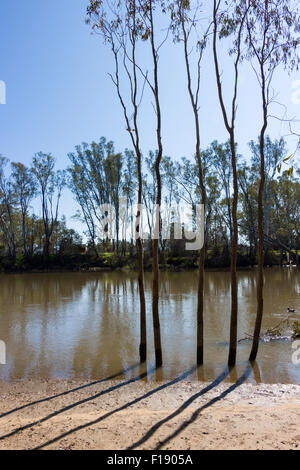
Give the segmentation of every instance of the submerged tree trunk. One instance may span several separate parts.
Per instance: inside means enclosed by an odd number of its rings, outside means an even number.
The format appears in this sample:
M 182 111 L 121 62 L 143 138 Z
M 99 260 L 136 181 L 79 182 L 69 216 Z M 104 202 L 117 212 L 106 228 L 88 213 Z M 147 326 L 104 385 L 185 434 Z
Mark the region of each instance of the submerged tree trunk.
M 183 3 L 181 3 L 179 12 L 180 16 L 181 25 L 183 33 L 184 53 L 187 75 L 187 85 L 193 111 L 195 124 L 196 136 L 196 156 L 198 167 L 198 175 L 201 194 L 201 201 L 204 207 L 203 220 L 205 220 L 205 213 L 207 196 L 205 187 L 200 146 L 201 141 L 200 136 L 200 127 L 199 118 L 198 103 L 200 84 L 200 68 L 203 51 L 203 48 L 201 49 L 198 61 L 197 78 L 197 90 L 194 94 L 192 87 L 192 82 L 188 46 L 188 34 L 186 29 L 184 9 L 185 7 Z M 197 306 L 197 349 L 196 353 L 197 361 L 197 365 L 202 365 L 204 361 L 204 278 L 205 274 L 204 270 L 205 262 L 205 238 L 204 236 L 203 245 L 200 251 L 198 277 Z
M 140 362 L 145 362 L 147 357 L 147 339 L 146 316 L 146 307 L 144 281 L 143 251 L 141 217 L 143 193 L 142 160 L 142 156 L 140 146 L 138 119 L 138 86 L 136 56 L 136 42 L 137 38 L 136 23 L 136 3 L 132 2 L 133 9 L 131 13 L 132 17 L 132 25 L 129 21 L 126 26 L 129 39 L 129 43 L 131 46 L 131 57 L 130 61 L 132 68 L 130 72 L 126 64 L 127 51 L 126 50 L 126 42 L 121 43 L 124 53 L 123 64 L 130 81 L 131 93 L 131 102 L 133 110 L 133 115 L 134 129 L 131 128 L 128 110 L 121 94 L 119 72 L 119 62 L 118 49 L 112 40 L 112 50 L 115 61 L 115 77 L 113 81 L 117 89 L 117 93 L 123 110 L 127 127 L 134 149 L 136 158 L 138 178 L 138 208 L 136 217 L 137 221 L 135 234 L 138 258 L 138 279 L 140 306 L 140 341 L 139 350 Z M 131 239 L 130 248 L 131 256 L 133 249 L 133 239 Z
M 151 44 L 154 72 L 154 83 L 153 92 L 155 100 L 155 106 L 157 122 L 157 138 L 158 150 L 155 163 L 155 170 L 157 189 L 156 207 L 155 222 L 155 234 L 153 242 L 153 280 L 152 309 L 153 321 L 154 337 L 155 355 L 156 367 L 160 367 L 163 363 L 162 356 L 161 338 L 159 312 L 159 245 L 160 217 L 161 195 L 162 189 L 160 169 L 160 164 L 162 159 L 163 151 L 161 132 L 161 113 L 159 96 L 158 73 L 158 59 L 157 50 L 155 46 L 153 14 L 153 1 L 149 0 L 149 16 L 151 31 Z
M 197 365 L 202 365 L 204 361 L 204 279 L 205 273 L 204 275 L 205 255 L 205 242 L 200 252 L 199 265 L 198 281 L 198 285 L 197 302 L 198 302 L 197 309 Z M 202 202 L 205 199 L 202 196 Z M 205 208 L 204 201 L 203 204 Z
M 154 337 L 155 357 L 156 367 L 160 367 L 162 364 L 162 358 L 161 337 L 160 330 L 159 307 L 159 242 L 160 222 L 160 218 L 159 213 L 161 202 L 161 186 L 160 163 L 162 156 L 162 146 L 160 141 L 160 149 L 155 163 L 155 167 L 157 186 L 156 212 L 155 215 L 155 225 L 153 245 L 153 281 L 152 304 L 153 326 L 154 333 Z M 160 136 L 159 125 L 158 127 L 158 133 Z
M 143 186 L 142 171 L 141 154 L 138 149 L 137 152 L 138 182 L 138 208 L 137 218 L 139 221 L 137 228 L 138 236 L 137 240 L 138 256 L 138 282 L 139 286 L 140 308 L 140 345 L 139 349 L 140 359 L 141 362 L 145 362 L 147 357 L 147 341 L 146 318 L 146 304 L 145 300 L 144 279 L 143 252 L 143 246 L 141 238 L 141 221 L 142 199 Z M 138 132 L 136 132 L 137 140 L 137 148 L 139 149 L 139 141 Z
M 238 223 L 237 218 L 238 196 L 238 184 L 237 171 L 236 154 L 234 136 L 234 132 L 231 133 L 230 140 L 232 160 L 233 178 L 234 189 L 232 213 L 233 223 L 233 236 L 231 254 L 231 303 L 232 301 L 231 310 L 230 337 L 230 342 L 228 362 L 229 366 L 235 365 L 236 361 L 237 341 L 238 315 L 238 296 L 237 273 L 237 261 L 238 239 Z
M 204 288 L 205 266 L 205 236 L 203 240 L 203 245 L 200 251 L 199 266 L 198 280 L 197 307 L 197 365 L 202 365 L 204 361 Z M 204 179 L 201 155 L 200 144 L 200 130 L 198 113 L 195 106 L 194 111 L 195 111 L 196 131 L 197 138 L 196 147 L 196 156 L 198 164 L 199 170 L 199 181 L 201 193 L 201 197 L 203 206 L 203 220 L 205 220 L 205 214 L 207 197 Z
M 230 124 L 223 96 L 221 76 L 217 51 L 217 35 L 218 21 L 217 16 L 220 3 L 214 0 L 214 9 L 213 15 L 214 23 L 213 46 L 213 51 L 215 66 L 217 85 L 220 104 L 225 125 L 230 137 L 231 158 L 231 162 L 233 174 L 233 182 L 234 190 L 232 211 L 233 227 L 233 236 L 231 250 L 231 311 L 230 334 L 230 340 L 228 361 L 228 365 L 232 366 L 236 364 L 237 341 L 238 313 L 238 296 L 237 269 L 238 231 L 237 211 L 238 205 L 238 185 L 237 160 L 235 142 L 235 131 L 236 107 L 238 88 L 239 66 L 241 55 L 241 48 L 242 32 L 246 16 L 245 12 L 240 22 L 236 44 L 236 58 L 234 64 L 235 79 L 234 84 L 234 92 L 231 107 L 231 122 Z
M 264 150 L 265 140 L 265 133 L 267 128 L 268 120 L 267 111 L 268 113 L 268 106 L 266 96 L 266 87 L 263 67 L 261 68 L 262 78 L 262 88 L 263 112 L 264 120 L 260 135 L 260 155 L 261 159 L 260 166 L 260 179 L 258 205 L 258 229 L 259 237 L 258 260 L 257 285 L 257 313 L 252 346 L 249 360 L 253 362 L 257 356 L 263 315 L 264 303 L 263 295 L 264 279 L 263 271 L 264 259 L 264 204 L 263 206 L 264 198 L 265 174 L 265 154 Z

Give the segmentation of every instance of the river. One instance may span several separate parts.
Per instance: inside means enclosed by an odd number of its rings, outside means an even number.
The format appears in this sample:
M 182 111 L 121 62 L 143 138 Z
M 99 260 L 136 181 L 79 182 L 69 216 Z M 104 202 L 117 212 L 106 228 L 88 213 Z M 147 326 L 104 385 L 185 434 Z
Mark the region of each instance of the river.
M 118 272 L 99 272 L 93 273 L 53 273 L 0 275 L 1 284 L 0 301 L 0 339 L 6 343 L 6 365 L 0 365 L 0 378 L 5 381 L 41 378 L 72 378 L 88 380 L 110 376 L 133 366 L 138 362 L 139 328 L 139 300 L 136 273 Z M 146 273 L 145 280 L 147 307 L 148 349 L 148 380 L 169 380 L 194 367 L 196 343 L 197 272 L 192 272 L 161 273 L 160 284 L 160 315 L 164 365 L 160 371 L 152 372 L 154 358 L 151 307 L 151 273 Z M 213 380 L 223 371 L 227 361 L 230 312 L 230 272 L 207 272 L 205 282 L 205 365 L 191 375 L 192 379 L 207 381 Z M 287 307 L 294 308 L 300 312 L 300 270 L 293 268 L 271 268 L 265 270 L 265 310 L 263 330 L 276 326 L 286 315 Z M 300 367 L 292 363 L 292 343 L 285 341 L 261 343 L 255 371 L 248 380 L 253 382 L 276 383 L 300 383 Z M 238 271 L 239 299 L 239 338 L 253 332 L 256 310 L 256 275 L 254 271 Z M 252 343 L 246 341 L 238 345 L 238 365 L 229 375 L 228 380 L 234 380 L 244 370 Z M 291 316 L 300 320 L 299 312 Z M 132 369 L 122 374 L 129 377 Z

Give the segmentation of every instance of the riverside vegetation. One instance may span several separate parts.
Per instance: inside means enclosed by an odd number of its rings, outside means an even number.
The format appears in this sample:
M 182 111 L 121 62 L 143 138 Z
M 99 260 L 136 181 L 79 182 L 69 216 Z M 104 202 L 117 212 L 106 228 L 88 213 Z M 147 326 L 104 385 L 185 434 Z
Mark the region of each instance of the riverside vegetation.
M 30 169 L 21 163 L 10 162 L 1 156 L 0 165 L 0 265 L 3 271 L 15 271 L 59 269 L 71 270 L 100 269 L 138 269 L 135 240 L 125 240 L 117 233 L 117 240 L 99 239 L 97 205 L 110 202 L 118 214 L 120 198 L 127 197 L 128 218 L 136 201 L 138 178 L 133 152 L 127 149 L 122 153 L 117 153 L 112 142 L 102 137 L 99 142 L 77 146 L 75 152 L 69 154 L 70 165 L 65 171 L 55 170 L 55 158 L 50 154 L 37 153 L 34 157 Z M 287 154 L 285 140 L 273 141 L 267 136 L 266 143 L 266 181 L 264 193 L 265 207 L 265 229 L 266 241 L 265 264 L 271 266 L 297 262 L 297 252 L 300 248 L 300 196 L 299 169 L 291 176 L 287 170 L 277 175 L 277 167 Z M 230 247 L 233 234 L 230 147 L 228 142 L 221 144 L 215 141 L 202 152 L 207 198 L 207 211 L 205 221 L 205 243 L 206 249 L 205 264 L 206 268 L 228 268 L 230 264 Z M 242 268 L 257 265 L 257 250 L 258 212 L 256 196 L 259 184 L 258 143 L 250 142 L 251 161 L 247 164 L 243 157 L 239 156 L 238 176 L 240 192 L 240 200 L 238 208 L 238 224 L 241 236 L 238 248 L 237 266 Z M 197 181 L 198 163 L 184 157 L 178 162 L 164 156 L 162 163 L 163 199 L 170 212 L 173 205 L 182 202 L 194 207 L 200 201 L 200 189 Z M 198 252 L 185 250 L 185 240 L 175 240 L 172 234 L 172 223 L 170 240 L 159 239 L 159 262 L 161 268 L 171 270 L 194 269 L 198 267 Z M 151 209 L 156 197 L 156 189 L 154 173 L 155 152 L 150 152 L 143 160 L 143 200 L 151 233 Z M 60 216 L 59 207 L 63 191 L 71 191 L 79 208 L 72 216 L 80 220 L 85 226 L 86 244 L 80 234 L 67 226 L 66 216 Z M 144 239 L 144 270 L 152 270 L 153 242 Z M 37 212 L 43 216 L 38 217 L 32 207 L 34 201 Z

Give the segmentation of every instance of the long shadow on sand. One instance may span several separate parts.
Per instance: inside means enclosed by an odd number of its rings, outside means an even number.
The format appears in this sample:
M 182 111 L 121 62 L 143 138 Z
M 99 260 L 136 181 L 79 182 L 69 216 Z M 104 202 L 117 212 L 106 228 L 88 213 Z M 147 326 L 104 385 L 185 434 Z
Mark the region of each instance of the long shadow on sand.
M 111 416 L 134 405 L 139 402 L 164 389 L 183 380 L 198 369 L 194 366 L 193 368 L 175 379 L 154 389 L 116 409 L 111 411 L 100 417 L 94 420 L 74 428 L 38 446 L 33 450 L 39 450 L 51 445 L 64 438 L 74 433 L 82 430 L 99 423 Z M 202 410 L 212 405 L 223 398 L 232 391 L 242 384 L 248 378 L 252 371 L 250 362 L 242 377 L 238 380 L 224 392 L 193 413 L 192 418 L 188 421 L 184 422 L 173 434 L 159 444 L 159 448 L 160 448 L 181 432 L 191 423 L 195 420 Z M 231 371 L 227 366 L 223 373 L 209 385 L 186 401 L 182 406 L 168 417 L 169 420 L 178 415 L 185 409 L 195 400 L 199 397 L 210 391 L 221 383 Z M 144 442 L 163 424 L 167 421 L 167 419 L 165 419 L 156 424 L 154 429 L 149 430 L 143 441 Z M 132 450 L 137 444 L 129 448 Z
M 0 419 L 7 416 L 19 411 L 23 410 L 29 407 L 49 401 L 59 397 L 65 396 L 78 391 L 107 381 L 112 380 L 122 375 L 124 375 L 141 365 L 139 363 L 131 366 L 124 370 L 114 374 L 108 377 L 95 381 L 89 383 L 66 391 L 55 395 L 37 400 L 23 405 L 15 408 L 4 413 L 0 414 Z
M 133 378 L 117 384 L 93 395 L 73 403 L 51 413 L 44 417 L 20 427 L 15 429 L 9 433 L 4 435 L 0 436 L 0 441 L 10 437 L 35 425 L 43 423 L 58 415 L 78 406 L 86 403 L 92 400 L 109 393 L 147 377 L 148 373 L 152 373 L 155 369 L 154 367 L 149 371 L 143 372 Z M 68 391 L 50 398 L 56 398 L 57 396 L 61 396 L 72 392 Z M 99 383 L 109 380 L 109 378 L 107 378 L 94 383 L 92 384 Z M 89 384 L 82 387 L 78 387 L 76 390 L 89 386 L 93 385 Z M 24 405 L 25 407 L 32 406 L 33 402 L 32 404 Z M 6 413 L 8 414 L 16 410 L 11 410 L 13 411 Z M 46 401 L 48 399 L 43 399 L 42 401 Z M 118 374 L 112 377 L 115 378 Z M 75 389 L 72 389 L 74 393 Z M 18 408 L 22 410 L 22 407 Z M 40 403 L 41 401 L 37 401 Z
M 198 418 L 202 411 L 212 406 L 216 403 L 220 401 L 236 389 L 241 385 L 248 379 L 251 374 L 253 367 L 250 362 L 243 375 L 232 385 L 226 390 L 216 397 L 211 400 L 207 403 L 193 412 L 191 418 L 185 421 L 171 434 L 166 438 L 164 440 L 160 441 L 155 450 L 159 450 L 182 432 L 191 424 Z M 176 416 L 186 408 L 193 401 L 203 394 L 200 392 L 194 395 L 181 406 L 176 412 L 172 413 L 169 417 L 162 421 L 166 422 Z M 149 434 L 151 430 L 150 430 L 145 437 Z M 142 441 L 145 442 L 145 440 Z
M 110 411 L 96 419 L 85 424 L 76 427 L 38 446 L 33 450 L 38 450 L 46 447 L 74 433 L 101 422 L 113 415 L 132 406 L 141 401 L 183 380 L 197 370 L 197 367 L 193 367 L 173 380 L 160 386 L 133 400 L 115 409 Z M 34 422 L 29 423 L 12 431 L 6 435 L 0 436 L 0 440 L 3 440 L 34 426 L 45 422 L 56 416 L 69 410 L 75 407 L 86 403 L 99 397 L 112 392 L 125 386 L 138 381 L 144 378 L 155 370 L 155 367 L 149 371 L 140 374 L 133 378 L 117 384 L 109 388 L 91 396 L 66 406 Z M 167 417 L 154 425 L 140 440 L 128 448 L 133 449 L 147 441 L 161 426 L 181 413 L 196 399 L 204 395 L 220 384 L 227 376 L 231 372 L 227 367 L 212 383 L 191 397 L 182 405 Z M 185 428 L 195 421 L 201 412 L 221 400 L 243 383 L 249 376 L 252 370 L 250 363 L 242 377 L 232 385 L 228 389 L 194 412 L 191 418 L 183 423 L 175 432 L 159 443 L 157 449 L 161 449 L 165 445 L 172 439 L 182 432 Z M 34 404 L 68 394 L 86 387 L 115 378 L 122 373 L 121 373 L 71 390 L 60 394 L 31 403 L 7 412 L 6 415 Z M 128 371 L 137 366 L 132 366 Z
M 113 410 L 94 420 L 80 426 L 78 426 L 50 440 L 44 443 L 33 449 L 34 450 L 39 450 L 52 444 L 67 436 L 103 421 L 107 418 L 121 411 L 126 409 L 135 404 L 149 397 L 154 394 L 171 386 L 183 380 L 197 370 L 196 366 L 186 372 L 182 374 L 175 379 L 154 389 L 139 397 Z M 42 420 L 38 421 L 42 423 Z
M 176 410 L 165 418 L 161 420 L 151 427 L 149 431 L 138 441 L 131 445 L 127 450 L 132 450 L 148 441 L 158 430 L 162 426 L 166 423 L 179 415 L 187 408 L 198 398 L 204 395 L 223 382 L 230 372 L 227 366 L 226 369 L 210 384 L 204 388 L 199 392 L 191 397 L 185 402 Z

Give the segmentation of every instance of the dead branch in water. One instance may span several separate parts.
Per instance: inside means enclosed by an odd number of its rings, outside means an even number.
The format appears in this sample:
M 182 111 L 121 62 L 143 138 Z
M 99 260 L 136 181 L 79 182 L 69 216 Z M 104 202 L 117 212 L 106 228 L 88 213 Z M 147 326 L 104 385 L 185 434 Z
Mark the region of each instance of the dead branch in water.
M 290 336 L 292 337 L 295 335 L 299 334 L 300 329 L 299 322 L 297 321 L 292 322 L 294 323 L 290 323 L 290 320 L 291 314 L 288 314 L 285 318 L 280 321 L 276 326 L 272 328 L 267 330 L 266 332 L 261 335 L 259 339 L 262 340 L 268 337 L 271 337 L 282 338 L 283 336 L 280 330 L 280 329 L 283 325 L 287 327 L 289 327 L 293 330 L 293 334 Z M 253 339 L 253 336 L 247 333 L 243 333 L 247 336 L 238 340 L 238 343 L 251 339 Z

